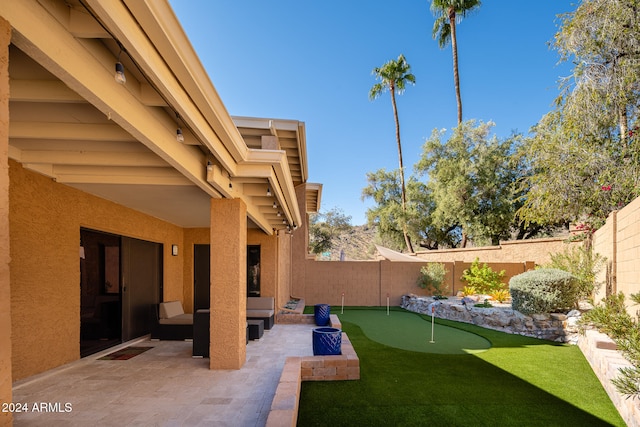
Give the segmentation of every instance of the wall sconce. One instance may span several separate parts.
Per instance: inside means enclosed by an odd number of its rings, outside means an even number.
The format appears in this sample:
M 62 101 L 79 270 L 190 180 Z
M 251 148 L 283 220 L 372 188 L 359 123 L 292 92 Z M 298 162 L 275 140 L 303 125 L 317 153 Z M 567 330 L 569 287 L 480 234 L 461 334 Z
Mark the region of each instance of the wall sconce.
M 171 247 L 171 252 L 172 256 L 177 256 L 178 254 L 178 245 L 174 244 Z
M 122 63 L 120 61 L 120 56 L 122 52 L 122 47 L 120 47 L 120 51 L 118 55 L 117 61 L 115 64 L 115 73 L 114 77 L 116 82 L 124 85 L 126 82 L 126 77 L 124 73 L 124 67 Z
M 120 84 L 125 84 L 126 82 L 126 77 L 124 73 L 124 67 L 122 63 L 118 62 L 116 62 L 115 67 L 115 73 L 114 77 L 116 82 Z
M 184 136 L 182 131 L 179 125 L 179 121 L 180 117 L 178 113 L 175 113 L 176 117 L 177 130 L 176 131 L 176 138 L 177 142 L 183 143 L 184 141 Z

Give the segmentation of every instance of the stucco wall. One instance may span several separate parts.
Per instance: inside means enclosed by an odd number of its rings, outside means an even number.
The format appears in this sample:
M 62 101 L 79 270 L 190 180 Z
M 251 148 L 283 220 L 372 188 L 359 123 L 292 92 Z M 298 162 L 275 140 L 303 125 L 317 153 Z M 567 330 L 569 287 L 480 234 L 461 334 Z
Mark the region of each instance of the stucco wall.
M 293 296 L 297 296 L 292 289 L 292 249 L 293 235 L 285 233 L 281 233 L 277 236 L 278 258 L 277 287 L 276 307 L 283 307 L 289 300 Z
M 211 218 L 217 218 L 212 223 L 210 232 L 211 250 L 210 338 L 210 369 L 240 369 L 246 361 L 246 303 L 247 291 L 246 287 L 247 253 L 246 205 L 239 199 L 211 199 Z
M 303 221 L 291 236 L 290 244 L 291 248 L 291 295 L 297 297 L 302 297 L 306 296 L 306 265 L 308 249 L 308 217 L 306 206 L 306 185 L 300 185 L 296 187 L 296 195 L 300 211 L 304 217 Z
M 11 335 L 10 268 L 9 200 L 8 149 L 9 131 L 9 86 L 8 63 L 9 59 L 8 48 L 10 42 L 11 28 L 8 22 L 0 17 L 0 402 L 12 402 L 12 380 L 11 363 L 12 355 Z M 10 425 L 12 417 L 9 412 L 0 412 L 0 425 Z
M 171 244 L 180 244 L 183 234 L 181 228 L 53 181 L 43 176 L 24 169 L 17 163 L 10 160 L 10 219 L 12 340 L 13 381 L 62 365 L 79 358 L 80 308 L 80 289 L 79 248 L 81 227 L 123 235 L 164 244 L 164 299 L 183 299 L 183 256 L 170 256 Z M 47 358 L 34 349 L 47 348 Z

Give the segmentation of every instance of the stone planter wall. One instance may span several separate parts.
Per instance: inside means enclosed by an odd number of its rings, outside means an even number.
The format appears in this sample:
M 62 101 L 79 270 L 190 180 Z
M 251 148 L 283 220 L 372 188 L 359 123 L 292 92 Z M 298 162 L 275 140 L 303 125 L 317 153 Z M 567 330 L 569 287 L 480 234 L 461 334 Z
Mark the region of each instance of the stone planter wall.
M 587 360 L 620 414 L 629 427 L 640 427 L 640 405 L 636 399 L 629 399 L 617 391 L 611 380 L 617 377 L 621 368 L 628 368 L 632 367 L 631 363 L 625 359 L 621 352 L 616 350 L 617 346 L 608 336 L 595 330 L 586 330 L 584 335 L 580 336 L 578 345 Z
M 566 314 L 557 313 L 545 314 L 535 314 L 528 316 L 511 309 L 510 305 L 503 305 L 497 304 L 492 308 L 483 308 L 475 307 L 473 302 L 464 303 L 462 298 L 450 298 L 446 300 L 435 300 L 430 297 L 418 297 L 414 295 L 403 295 L 401 307 L 410 311 L 430 315 L 432 307 L 435 307 L 434 316 L 439 318 L 474 324 L 483 327 L 509 333 L 516 334 L 558 342 L 576 344 L 578 339 L 578 330 L 576 323 L 582 313 L 576 309 Z

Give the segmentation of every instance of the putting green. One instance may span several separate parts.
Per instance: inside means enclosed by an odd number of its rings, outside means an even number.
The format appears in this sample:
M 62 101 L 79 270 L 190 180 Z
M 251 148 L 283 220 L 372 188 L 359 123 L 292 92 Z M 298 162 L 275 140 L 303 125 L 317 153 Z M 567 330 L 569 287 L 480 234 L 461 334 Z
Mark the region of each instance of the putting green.
M 386 310 L 372 309 L 345 309 L 344 314 L 337 314 L 342 322 L 350 322 L 358 325 L 369 339 L 399 349 L 419 352 L 445 354 L 471 354 L 486 351 L 491 347 L 491 343 L 481 336 L 461 330 L 436 323 L 433 326 L 433 343 L 432 339 L 432 324 L 430 320 L 426 320 L 413 312 L 391 310 L 388 316 Z

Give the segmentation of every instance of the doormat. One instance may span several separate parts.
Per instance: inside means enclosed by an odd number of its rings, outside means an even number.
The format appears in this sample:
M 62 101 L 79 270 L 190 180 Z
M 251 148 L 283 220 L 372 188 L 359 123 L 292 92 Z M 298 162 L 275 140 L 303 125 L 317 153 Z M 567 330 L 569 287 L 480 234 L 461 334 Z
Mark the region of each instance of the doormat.
M 128 347 L 109 354 L 99 358 L 98 360 L 127 360 L 132 358 L 150 349 L 155 347 L 135 347 L 131 346 L 133 347 Z

